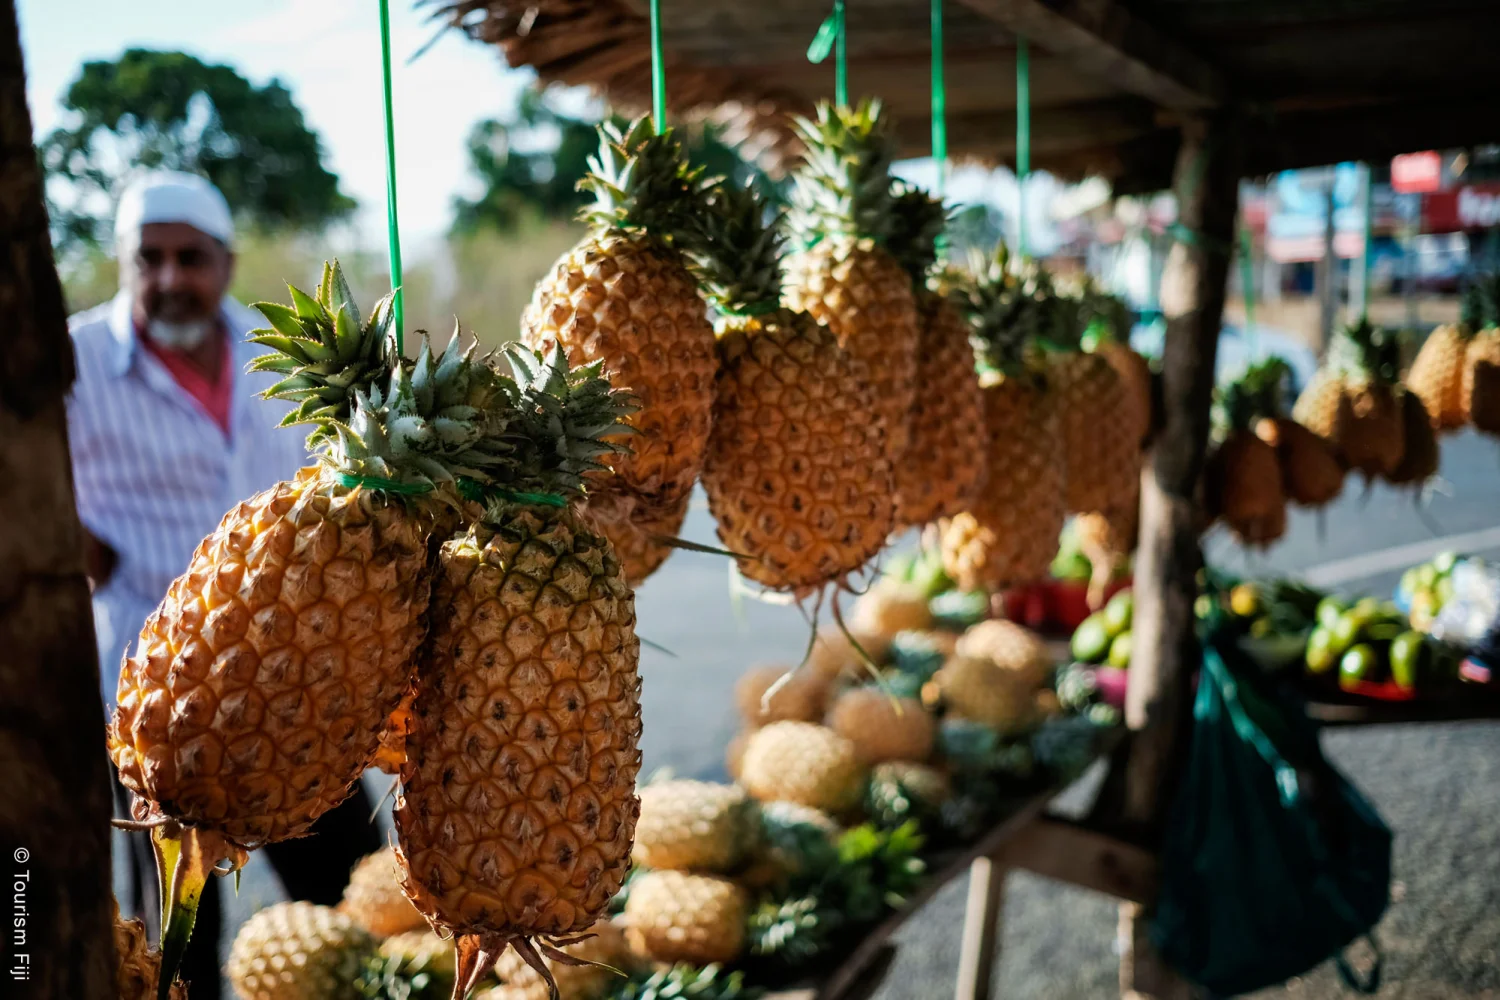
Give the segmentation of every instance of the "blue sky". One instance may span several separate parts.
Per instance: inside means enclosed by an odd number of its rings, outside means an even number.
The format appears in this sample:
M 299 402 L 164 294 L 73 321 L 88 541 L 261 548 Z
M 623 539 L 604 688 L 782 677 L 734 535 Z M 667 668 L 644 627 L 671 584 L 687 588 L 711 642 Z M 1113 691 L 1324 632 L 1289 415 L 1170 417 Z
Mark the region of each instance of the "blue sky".
M 365 240 L 384 237 L 384 174 L 378 20 L 375 0 L 260 0 L 239 4 L 200 0 L 18 0 L 32 116 L 39 135 L 60 122 L 60 97 L 84 60 L 112 58 L 130 46 L 182 49 L 210 61 L 227 63 L 258 84 L 280 76 L 324 141 L 328 165 L 340 176 L 344 190 L 361 202 L 358 225 Z M 447 229 L 452 195 L 464 189 L 468 173 L 464 141 L 473 122 L 506 111 L 530 75 L 507 69 L 498 51 L 449 31 L 412 66 L 405 60 L 434 36 L 436 26 L 408 0 L 391 0 L 400 209 L 403 233 L 416 243 Z

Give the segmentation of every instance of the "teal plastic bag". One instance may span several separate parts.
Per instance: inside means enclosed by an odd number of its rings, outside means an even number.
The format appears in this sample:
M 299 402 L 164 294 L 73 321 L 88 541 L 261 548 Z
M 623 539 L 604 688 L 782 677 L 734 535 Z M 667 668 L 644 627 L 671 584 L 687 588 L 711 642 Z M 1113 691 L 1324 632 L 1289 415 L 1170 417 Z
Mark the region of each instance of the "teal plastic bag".
M 1376 925 L 1388 904 L 1392 834 L 1371 805 L 1321 754 L 1317 727 L 1293 699 L 1273 691 L 1230 639 L 1216 633 L 1207 640 L 1195 704 L 1191 755 L 1163 846 L 1162 883 L 1151 937 L 1159 953 L 1184 976 L 1219 996 L 1232 996 L 1280 983 L 1337 955 Z M 1379 988 L 1379 950 L 1365 983 L 1358 983 L 1340 957 L 1340 971 L 1348 985 L 1367 993 Z

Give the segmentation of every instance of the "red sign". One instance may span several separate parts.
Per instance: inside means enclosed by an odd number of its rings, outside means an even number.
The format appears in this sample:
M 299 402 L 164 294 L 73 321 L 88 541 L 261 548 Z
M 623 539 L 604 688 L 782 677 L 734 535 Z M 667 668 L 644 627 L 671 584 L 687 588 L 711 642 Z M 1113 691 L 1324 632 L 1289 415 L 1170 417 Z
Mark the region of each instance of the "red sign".
M 1393 190 L 1398 193 L 1422 193 L 1438 191 L 1441 187 L 1442 171 L 1441 155 L 1434 150 L 1396 156 L 1391 162 L 1391 177 Z
M 1500 183 L 1490 183 L 1428 193 L 1422 196 L 1421 228 L 1424 233 L 1444 233 L 1500 226 Z

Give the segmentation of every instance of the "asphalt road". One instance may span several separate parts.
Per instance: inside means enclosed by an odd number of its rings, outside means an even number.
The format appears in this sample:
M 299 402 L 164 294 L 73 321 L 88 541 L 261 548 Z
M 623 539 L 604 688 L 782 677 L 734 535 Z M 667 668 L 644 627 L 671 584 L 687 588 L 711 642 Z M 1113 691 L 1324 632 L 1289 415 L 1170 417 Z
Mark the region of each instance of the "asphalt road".
M 1467 725 L 1374 728 L 1328 734 L 1328 751 L 1375 803 L 1396 832 L 1395 900 L 1378 933 L 1387 955 L 1383 996 L 1407 999 L 1500 997 L 1500 725 Z M 680 551 L 638 594 L 639 634 L 658 647 L 643 651 L 645 772 L 667 767 L 681 775 L 722 775 L 722 749 L 737 727 L 730 690 L 741 671 L 753 663 L 798 661 L 808 637 L 807 624 L 796 609 L 731 598 L 726 563 L 718 557 Z M 1299 572 L 1323 564 L 1342 564 L 1340 587 L 1350 592 L 1388 594 L 1404 564 L 1381 565 L 1379 557 L 1351 567 L 1344 560 L 1401 545 L 1409 553 L 1444 547 L 1436 538 L 1500 526 L 1500 444 L 1469 434 L 1445 440 L 1440 488 L 1430 492 L 1419 515 L 1414 496 L 1379 486 L 1365 494 L 1352 482 L 1345 496 L 1321 517 L 1293 512 L 1288 536 L 1270 552 L 1247 556 L 1222 537 L 1210 538 L 1208 549 L 1214 562 L 1261 572 Z M 997 995 L 1010 1000 L 1101 998 L 1116 995 L 1115 907 L 1103 898 L 1018 874 L 1009 882 Z M 965 888 L 962 882 L 950 885 L 898 939 L 903 947 L 880 998 L 899 1000 L 951 996 Z M 281 893 L 273 875 L 256 859 L 227 921 L 232 926 Z M 1337 978 L 1323 967 L 1304 979 L 1257 996 L 1310 998 L 1342 995 Z M 713 525 L 701 502 L 690 513 L 684 537 L 712 544 Z

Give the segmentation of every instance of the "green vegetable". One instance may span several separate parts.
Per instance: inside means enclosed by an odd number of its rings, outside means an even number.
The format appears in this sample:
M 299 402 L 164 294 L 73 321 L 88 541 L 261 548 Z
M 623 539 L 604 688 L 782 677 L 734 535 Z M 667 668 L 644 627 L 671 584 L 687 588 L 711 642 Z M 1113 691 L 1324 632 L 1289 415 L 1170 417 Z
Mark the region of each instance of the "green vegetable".
M 1098 663 L 1104 660 L 1109 651 L 1112 637 L 1102 613 L 1095 613 L 1084 620 L 1074 632 L 1071 642 L 1071 653 L 1077 661 L 1092 663 Z
M 1129 667 L 1131 659 L 1133 643 L 1132 632 L 1127 630 L 1116 636 L 1111 643 L 1108 652 L 1108 664 L 1113 667 L 1124 669 Z
M 1330 595 L 1319 602 L 1315 611 L 1315 617 L 1319 624 L 1331 629 L 1336 621 L 1345 612 L 1345 605 L 1336 597 Z
M 1451 573 L 1460 559 L 1460 554 L 1451 550 L 1440 553 L 1432 560 L 1431 564 L 1435 572 L 1440 576 L 1445 576 Z
M 1320 626 L 1312 631 L 1309 637 L 1305 654 L 1305 661 L 1309 672 L 1322 675 L 1332 669 L 1338 659 L 1339 651 L 1334 648 L 1332 634 L 1328 629 Z
M 1108 601 L 1102 611 L 1107 626 L 1112 636 L 1118 636 L 1132 627 L 1133 617 L 1133 596 L 1131 591 L 1125 590 L 1118 593 Z
M 1052 562 L 1051 572 L 1054 577 L 1061 580 L 1075 582 L 1087 582 L 1092 576 L 1092 565 L 1088 558 L 1080 553 L 1074 552 L 1065 555 L 1061 554 Z
M 1341 659 L 1339 665 L 1340 687 L 1349 687 L 1356 683 L 1372 679 L 1378 667 L 1378 657 L 1374 647 L 1366 643 L 1360 643 L 1348 650 Z
M 1341 655 L 1360 639 L 1366 623 L 1355 611 L 1351 610 L 1338 617 L 1329 630 L 1331 638 L 1331 646 L 1335 651 L 1335 655 Z
M 1424 672 L 1428 651 L 1428 645 L 1422 633 L 1412 630 L 1400 634 L 1392 641 L 1389 652 L 1391 675 L 1396 684 L 1407 689 L 1415 689 L 1418 679 Z

